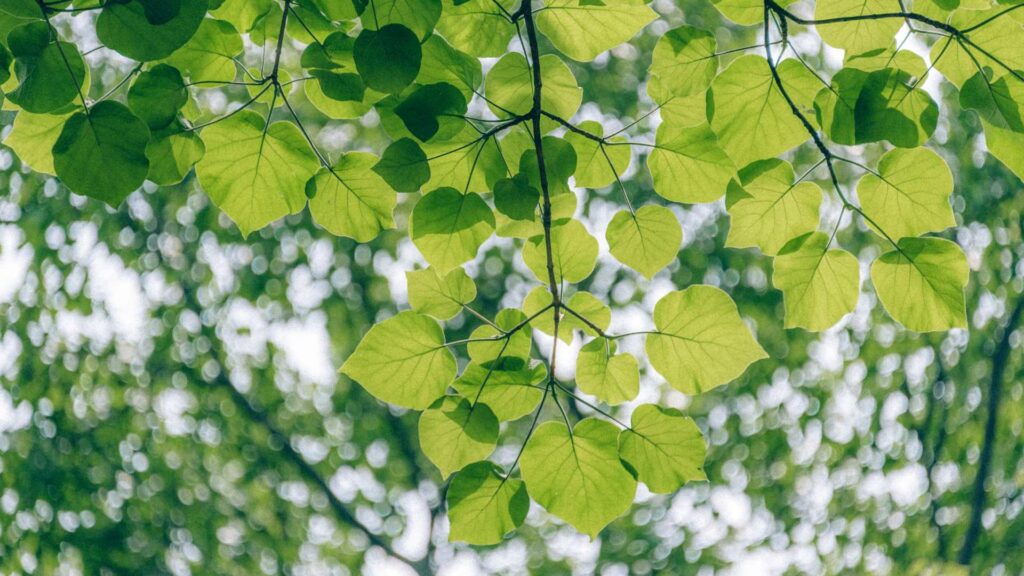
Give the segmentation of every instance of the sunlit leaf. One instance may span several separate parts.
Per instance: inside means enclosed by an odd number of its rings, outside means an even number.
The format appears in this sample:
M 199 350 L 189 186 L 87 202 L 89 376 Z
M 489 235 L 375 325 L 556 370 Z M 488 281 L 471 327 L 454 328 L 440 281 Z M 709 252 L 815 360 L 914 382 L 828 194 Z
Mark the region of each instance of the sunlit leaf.
M 609 523 L 624 512 L 631 505 L 636 489 L 636 481 L 620 462 L 616 445 L 619 430 L 611 423 L 593 418 L 587 418 L 577 423 L 571 432 L 563 422 L 554 421 L 546 422 L 537 427 L 524 448 L 520 464 L 523 478 L 530 496 L 548 511 L 593 538 Z
M 857 193 L 864 211 L 878 227 L 893 239 L 940 231 L 956 225 L 949 197 L 953 190 L 953 178 L 948 166 L 935 152 L 925 148 L 910 149 L 894 149 L 887 153 L 879 160 L 877 172 L 865 174 L 857 184 Z
M 496 447 L 499 429 L 499 423 L 493 412 L 483 403 L 472 403 L 464 398 L 453 396 L 444 396 L 421 414 L 419 422 L 419 433 L 420 445 L 428 459 L 437 466 L 441 473 L 443 479 L 467 465 L 487 457 Z
M 824 233 L 816 232 L 795 239 L 785 246 L 774 259 L 773 285 L 783 291 L 785 302 L 785 324 L 787 328 L 799 327 L 811 330 L 823 330 L 829 328 L 854 309 L 859 292 L 859 266 L 856 258 L 848 252 L 837 248 L 829 248 L 829 237 Z
M 656 331 L 648 336 L 645 347 L 652 366 L 675 388 L 687 394 L 700 394 L 730 381 L 741 375 L 750 364 L 767 356 L 739 315 L 735 303 L 725 292 L 712 286 L 696 285 L 664 296 L 655 306 L 654 313 Z
M 571 220 L 565 224 L 552 229 L 550 238 L 552 255 L 551 268 L 555 281 L 579 282 L 589 276 L 595 267 L 598 254 L 598 242 L 578 220 Z M 528 239 L 523 248 L 523 259 L 538 280 L 542 282 L 549 282 L 549 273 L 546 243 L 543 235 Z
M 462 469 L 452 480 L 446 495 L 451 526 L 448 539 L 476 545 L 488 545 L 500 543 L 504 536 L 522 524 L 529 509 L 529 497 L 522 481 L 504 476 L 498 467 L 489 462 L 478 462 Z
M 281 121 L 265 125 L 264 119 L 254 112 L 242 111 L 203 130 L 201 135 L 206 147 L 206 153 L 196 168 L 199 181 L 206 193 L 238 226 L 244 236 L 286 215 L 301 211 L 306 202 L 305 185 L 317 170 L 317 158 L 295 124 Z
M 581 390 L 609 404 L 620 404 L 634 399 L 639 392 L 639 370 L 636 358 L 628 353 L 616 353 L 616 345 L 614 341 L 599 337 L 582 347 L 577 357 L 576 368 L 576 382 Z
M 372 154 L 364 152 L 351 152 L 341 156 L 331 169 L 321 168 L 307 186 L 315 186 L 315 196 L 309 200 L 309 209 L 317 223 L 333 234 L 352 238 L 359 242 L 369 242 L 382 231 L 394 227 L 393 212 L 397 202 L 397 197 L 387 184 L 372 168 L 378 163 L 378 158 Z
M 341 372 L 357 382 L 378 399 L 399 406 L 423 410 L 439 399 L 456 377 L 456 364 L 454 356 L 445 346 L 444 334 L 435 320 L 412 311 L 406 311 L 373 326 L 341 368 Z
M 683 234 L 678 220 L 671 210 L 657 205 L 649 205 L 639 208 L 633 213 L 627 210 L 621 211 L 614 216 L 608 226 L 606 236 L 611 254 L 618 260 L 649 278 L 653 276 L 675 259 L 681 245 Z
M 472 192 L 464 194 L 453 188 L 439 188 L 423 197 L 415 206 L 410 223 L 411 235 L 414 243 L 427 260 L 442 274 L 474 258 L 483 242 L 493 234 L 495 223 L 493 212 L 480 196 Z
M 637 471 L 638 478 L 654 493 L 671 493 L 690 481 L 707 480 L 703 467 L 706 450 L 704 438 L 694 421 L 676 410 L 645 403 L 633 411 L 630 429 L 622 430 L 619 437 L 619 450 L 621 457 Z
M 462 268 L 457 268 L 442 276 L 433 267 L 420 270 L 406 272 L 409 302 L 413 310 L 443 320 L 451 319 L 462 310 L 464 305 L 470 303 L 476 298 L 477 290 L 473 281 Z
M 968 280 L 969 272 L 966 257 L 958 245 L 945 239 L 908 237 L 900 240 L 897 249 L 881 255 L 871 266 L 871 277 L 877 294 L 887 312 L 908 329 L 920 332 L 940 331 L 955 328 L 967 328 L 967 322 L 963 292 Z
M 727 201 L 731 222 L 726 247 L 759 247 L 766 255 L 774 255 L 790 240 L 816 229 L 819 221 L 819 210 L 822 199 L 822 192 L 819 186 L 811 181 L 794 182 L 795 176 L 791 165 L 783 160 L 774 159 L 751 163 L 738 174 L 739 182 L 730 183 Z
M 571 58 L 581 61 L 590 61 L 601 53 L 631 39 L 645 26 L 657 17 L 656 13 L 641 0 L 588 1 L 572 0 L 546 0 L 543 9 L 536 14 L 537 27 L 552 43 L 555 47 Z

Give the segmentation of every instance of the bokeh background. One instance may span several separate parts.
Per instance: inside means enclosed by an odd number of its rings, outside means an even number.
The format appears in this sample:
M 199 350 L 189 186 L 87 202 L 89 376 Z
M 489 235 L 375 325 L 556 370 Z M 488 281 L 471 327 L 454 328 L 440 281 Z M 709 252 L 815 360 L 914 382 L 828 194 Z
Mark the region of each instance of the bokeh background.
M 684 397 L 646 369 L 639 401 L 659 401 L 685 410 L 706 433 L 708 480 L 664 497 L 640 489 L 635 506 L 592 542 L 534 507 L 524 527 L 498 547 L 474 548 L 448 543 L 440 475 L 419 452 L 415 414 L 389 408 L 335 372 L 370 325 L 407 306 L 404 273 L 424 263 L 403 231 L 390 231 L 366 246 L 331 236 L 300 213 L 244 239 L 190 178 L 177 187 L 140 189 L 118 211 L 67 192 L 56 180 L 33 173 L 8 149 L 0 147 L 0 573 L 5 574 L 601 574 L 1024 574 L 1024 410 L 1022 182 L 987 153 L 977 117 L 960 110 L 955 92 L 934 72 L 925 85 L 944 111 L 931 145 L 954 167 L 957 227 L 942 234 L 963 246 L 973 270 L 967 292 L 970 329 L 924 335 L 906 332 L 883 312 L 867 281 L 867 265 L 885 246 L 860 223 L 845 217 L 837 238 L 861 260 L 865 285 L 855 312 L 834 329 L 818 334 L 782 328 L 782 294 L 770 287 L 771 262 L 756 251 L 723 248 L 728 219 L 721 204 L 673 207 L 684 224 L 685 241 L 677 262 L 649 283 L 603 254 L 596 272 L 583 287 L 609 302 L 615 310 L 612 332 L 648 321 L 654 302 L 667 291 L 695 283 L 715 284 L 730 292 L 770 356 L 736 381 L 699 397 Z M 618 129 L 652 109 L 643 82 L 653 42 L 668 28 L 682 22 L 715 30 L 722 51 L 757 45 L 759 30 L 730 25 L 706 2 L 657 0 L 653 6 L 665 17 L 590 65 L 571 64 L 587 102 L 578 116 Z M 488 315 L 520 303 L 533 284 L 512 241 L 492 239 L 468 268 L 480 287 L 476 307 Z M 373 111 L 355 120 L 330 120 L 295 90 L 298 111 L 324 150 L 380 150 L 387 137 Z M 93 98 L 115 86 L 133 66 L 107 49 L 89 52 Z M 621 201 L 611 190 L 579 191 L 581 216 L 598 238 Z M 194 113 L 214 117 L 249 98 L 242 87 L 198 91 Z M 805 30 L 792 39 L 805 59 L 828 75 L 843 59 Z M 635 204 L 658 202 L 636 148 L 625 182 Z M 98 44 L 86 13 L 55 20 L 84 53 Z M 821 159 L 807 146 L 790 155 L 799 173 Z M 658 114 L 632 127 L 635 140 L 652 140 Z M 868 145 L 846 151 L 870 165 L 883 150 Z M 389 557 L 357 523 L 412 562 Z M 249 41 L 244 62 L 258 66 L 263 47 Z M 301 45 L 286 45 L 284 67 L 297 65 Z M 498 447 L 497 461 L 511 462 L 519 444 Z M 910 37 L 902 47 L 926 54 L 925 38 Z M 823 222 L 833 222 L 841 206 L 833 199 L 823 210 Z M 852 186 L 859 174 L 840 164 L 843 185 Z M 411 202 L 402 201 L 396 217 L 403 230 Z M 3 111 L 0 122 L 6 135 L 14 113 Z M 824 171 L 813 175 L 828 190 Z

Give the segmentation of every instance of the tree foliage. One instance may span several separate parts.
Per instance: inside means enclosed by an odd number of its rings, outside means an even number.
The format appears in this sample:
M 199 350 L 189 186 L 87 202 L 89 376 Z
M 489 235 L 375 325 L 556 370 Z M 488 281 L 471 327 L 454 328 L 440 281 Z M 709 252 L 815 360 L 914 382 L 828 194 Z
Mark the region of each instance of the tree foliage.
M 633 124 L 577 120 L 585 98 L 573 70 L 628 41 L 659 17 L 643 0 L 512 2 L 504 0 L 232 1 L 119 2 L 10 0 L 0 13 L 5 109 L 18 112 L 5 143 L 36 171 L 55 174 L 69 190 L 117 207 L 146 181 L 166 187 L 192 177 L 245 237 L 305 209 L 330 233 L 367 243 L 399 222 L 429 267 L 408 273 L 410 307 L 372 326 L 340 370 L 383 402 L 419 411 L 422 451 L 451 482 L 446 498 L 454 539 L 493 545 L 523 522 L 529 498 L 591 537 L 630 507 L 640 481 L 652 492 L 667 493 L 703 477 L 704 441 L 692 420 L 665 405 L 641 404 L 626 425 L 607 407 L 637 399 L 641 362 L 685 395 L 697 395 L 727 384 L 768 354 L 730 296 L 718 287 L 696 284 L 660 296 L 647 329 L 614 334 L 608 305 L 584 290 L 601 256 L 602 242 L 617 261 L 649 280 L 678 259 L 685 232 L 672 205 L 723 202 L 731 220 L 727 246 L 758 250 L 775 261 L 772 282 L 784 295 L 786 327 L 828 330 L 853 310 L 862 287 L 859 261 L 837 243 L 837 232 L 848 213 L 864 223 L 860 233 L 874 236 L 877 256 L 869 266 L 873 290 L 889 314 L 909 330 L 928 332 L 966 327 L 967 258 L 958 244 L 937 236 L 956 224 L 950 200 L 955 185 L 936 133 L 941 109 L 924 84 L 937 71 L 959 90 L 959 105 L 976 113 L 991 140 L 990 151 L 1020 176 L 1024 173 L 1024 11 L 1019 3 L 958 6 L 926 1 L 909 12 L 900 3 L 818 0 L 811 16 L 778 1 L 716 3 L 726 19 L 763 30 L 757 45 L 719 49 L 715 32 L 687 25 L 667 30 L 654 46 L 644 80 L 650 103 L 638 117 L 661 117 L 653 142 L 633 136 Z M 494 237 L 513 239 L 537 284 L 521 302 L 489 318 L 472 306 L 479 290 L 464 269 Z M 310 106 L 326 118 L 351 122 L 372 112 L 389 135 L 373 152 L 351 151 L 331 159 L 297 107 Z M 138 64 L 109 92 L 90 99 L 90 67 L 81 48 L 63 38 L 61 19 L 87 19 L 103 46 Z M 827 78 L 790 47 L 793 36 L 807 29 L 845 53 L 842 67 Z M 621 196 L 622 205 L 601 232 L 579 218 L 580 199 L 599 194 Z M 930 63 L 895 43 L 903 25 L 933 47 Z M 623 180 L 648 178 L 659 199 L 637 207 Z M 886 150 L 873 168 L 846 157 L 845 146 L 876 145 Z M 578 339 L 582 345 L 572 383 L 560 377 L 560 353 Z M 501 466 L 489 458 L 509 438 L 519 445 L 514 460 Z M 213 90 L 236 91 L 232 105 L 215 110 L 203 97 Z M 573 423 L 562 402 L 586 402 L 596 413 Z M 798 176 L 793 164 L 799 151 L 815 153 L 817 163 Z M 643 338 L 644 358 L 619 350 L 618 341 Z M 243 63 L 246 41 L 261 46 L 259 67 Z M 840 184 L 840 165 L 862 174 L 854 188 Z M 551 335 L 547 350 L 535 350 L 532 329 Z M 467 338 L 448 338 L 464 322 L 475 323 Z M 412 206 L 405 218 L 394 218 L 398 206 Z M 484 74 L 481 58 L 497 58 Z M 526 418 L 525 434 L 511 422 Z

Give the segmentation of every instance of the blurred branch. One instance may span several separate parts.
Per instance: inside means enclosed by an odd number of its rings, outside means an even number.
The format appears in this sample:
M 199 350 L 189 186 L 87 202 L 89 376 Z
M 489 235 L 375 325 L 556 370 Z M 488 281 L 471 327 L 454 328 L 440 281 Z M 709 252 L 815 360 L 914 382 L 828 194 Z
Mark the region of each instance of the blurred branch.
M 420 574 L 430 574 L 428 557 L 415 562 L 396 552 L 390 544 L 357 519 L 355 515 L 334 493 L 327 482 L 317 469 L 304 458 L 292 445 L 289 435 L 277 427 L 260 405 L 237 389 L 226 374 L 225 353 L 212 325 L 201 322 L 200 335 L 210 341 L 210 354 L 218 365 L 218 372 L 212 379 L 204 376 L 201 371 L 191 365 L 183 363 L 182 368 L 190 379 L 214 384 L 224 388 L 241 411 L 249 420 L 263 428 L 268 435 L 281 446 L 282 453 L 291 461 L 306 480 L 319 488 L 324 494 L 332 510 L 342 522 L 363 532 L 371 543 L 385 550 L 388 554 L 409 564 Z M 201 315 L 203 309 L 198 300 L 193 287 L 183 283 L 183 305 Z
M 975 548 L 982 529 L 982 516 L 986 501 L 985 484 L 990 472 L 996 442 L 998 415 L 1002 394 L 1004 379 L 1011 349 L 1011 336 L 1014 332 L 1024 311 L 1024 296 L 1019 296 L 1004 326 L 1002 335 L 992 356 L 992 368 L 983 443 L 979 460 L 978 471 L 974 481 L 971 514 L 963 545 L 958 556 L 958 562 L 962 565 L 970 565 Z
M 942 525 L 938 523 L 939 495 L 934 492 L 933 477 L 933 471 L 939 460 L 948 435 L 947 430 L 949 402 L 946 398 L 949 376 L 942 358 L 941 345 L 934 346 L 937 370 L 933 386 L 928 395 L 928 406 L 926 418 L 921 427 L 917 429 L 919 438 L 921 442 L 923 452 L 922 456 L 926 458 L 925 466 L 930 498 L 930 506 L 929 521 L 936 533 L 936 554 L 939 559 L 945 560 L 947 553 L 947 540 Z M 933 427 L 932 423 L 935 417 L 936 405 L 939 411 L 936 436 L 933 444 L 928 448 L 927 440 Z
M 391 545 L 357 519 L 354 514 L 333 492 L 328 483 L 314 466 L 307 461 L 292 445 L 289 436 L 272 422 L 266 412 L 256 401 L 249 398 L 235 387 L 225 373 L 223 365 L 217 375 L 211 380 L 205 378 L 192 366 L 184 365 L 185 372 L 191 372 L 190 377 L 202 381 L 208 381 L 225 389 L 242 412 L 254 423 L 259 425 L 281 448 L 282 453 L 292 462 L 306 480 L 315 485 L 324 493 L 332 510 L 341 521 L 365 533 L 371 543 L 382 548 L 390 555 L 408 562 L 421 574 L 429 574 L 424 561 L 414 562 L 395 552 Z

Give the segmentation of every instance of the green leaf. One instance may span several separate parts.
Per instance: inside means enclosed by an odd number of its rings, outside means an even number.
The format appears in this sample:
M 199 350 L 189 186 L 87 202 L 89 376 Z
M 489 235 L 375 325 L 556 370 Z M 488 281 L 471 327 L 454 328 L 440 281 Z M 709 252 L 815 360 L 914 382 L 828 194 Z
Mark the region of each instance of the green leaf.
M 420 38 L 426 39 L 433 30 L 442 12 L 442 5 L 441 0 L 373 0 L 373 6 L 364 11 L 361 21 L 365 29 L 374 30 L 392 24 L 400 24 L 411 30 Z
M 1024 132 L 1024 83 L 1007 73 L 994 80 L 990 80 L 988 75 L 978 72 L 966 81 L 960 91 L 960 104 L 963 108 L 976 110 L 984 121 L 995 126 L 1017 132 Z
M 938 114 L 937 105 L 925 91 L 904 71 L 895 69 L 886 69 L 870 73 L 862 86 L 855 105 L 855 113 L 857 143 L 873 142 L 887 140 L 897 147 L 913 148 L 922 145 L 936 129 Z
M 757 24 L 762 24 L 764 18 L 765 6 L 763 0 L 711 0 L 717 10 L 730 20 L 743 26 L 749 26 Z M 797 0 L 782 0 L 775 3 L 784 8 Z
M 540 402 L 543 395 L 543 387 L 541 383 L 547 381 L 547 369 L 543 363 L 516 357 L 504 357 L 499 360 L 489 361 L 483 364 L 470 363 L 454 385 L 459 394 L 471 398 L 476 398 L 479 393 L 479 401 L 489 406 L 500 421 L 513 421 L 532 413 Z
M 774 261 L 773 286 L 783 291 L 785 303 L 785 328 L 799 327 L 814 331 L 826 330 L 855 308 L 859 291 L 859 263 L 851 253 L 838 249 L 828 249 L 829 239 L 824 233 L 815 232 L 795 239 L 782 249 Z
M 96 22 L 96 34 L 104 45 L 131 59 L 142 61 L 158 60 L 169 56 L 188 41 L 196 33 L 207 11 L 207 0 L 124 0 L 106 3 Z
M 648 93 L 657 103 L 663 103 L 673 98 L 683 98 L 704 92 L 710 85 L 715 76 L 718 66 L 718 60 L 714 35 L 705 30 L 689 26 L 681 26 L 665 33 L 655 45 L 649 70 Z
M 588 1 L 574 0 L 546 0 L 544 7 L 535 14 L 537 27 L 559 51 L 578 61 L 591 61 L 601 53 L 629 40 L 656 18 L 657 14 L 641 0 Z
M 433 267 L 424 269 L 406 272 L 409 304 L 414 311 L 432 316 L 440 320 L 450 319 L 462 311 L 463 305 L 471 302 L 476 298 L 477 292 L 476 286 L 463 268 L 456 268 L 441 277 Z
M 244 32 L 250 31 L 258 19 L 269 11 L 274 4 L 273 0 L 222 0 L 211 0 L 209 6 L 212 16 L 230 22 L 235 28 Z
M 572 283 L 580 282 L 589 276 L 595 267 L 599 249 L 597 241 L 578 220 L 571 220 L 563 225 L 551 228 L 551 246 L 555 281 L 560 283 L 564 281 Z M 529 239 L 523 246 L 523 259 L 538 280 L 545 284 L 549 281 L 548 261 L 544 236 L 536 236 Z
M 341 102 L 363 102 L 366 95 L 366 88 L 360 76 L 354 73 L 343 73 L 326 70 L 310 70 L 310 76 L 316 80 L 320 90 L 327 98 Z M 254 85 L 251 89 L 261 88 Z
M 30 167 L 36 172 L 44 174 L 55 174 L 52 149 L 61 133 L 66 121 L 72 115 L 46 114 L 33 114 L 22 110 L 15 117 L 12 128 L 3 141 L 5 145 L 13 150 L 22 163 Z
M 514 26 L 496 6 L 500 5 L 510 12 L 519 4 L 514 0 L 470 0 L 463 2 L 444 0 L 443 12 L 436 29 L 457 49 L 477 57 L 498 57 L 503 55 L 515 31 Z
M 422 52 L 418 37 L 408 28 L 400 24 L 389 24 L 377 30 L 364 29 L 356 39 L 353 53 L 355 64 L 367 87 L 380 92 L 395 94 L 402 92 L 418 75 L 421 64 Z
M 461 133 L 447 141 L 423 143 L 422 148 L 428 160 L 430 179 L 422 186 L 428 190 L 444 187 L 448 187 L 480 193 L 492 191 L 494 182 L 507 175 L 507 167 L 495 138 L 481 139 L 479 134 L 470 124 L 466 124 Z
M 534 221 L 540 197 L 540 192 L 530 184 L 529 179 L 525 174 L 520 173 L 512 178 L 503 178 L 496 183 L 494 189 L 494 200 L 496 209 L 502 214 L 514 220 L 525 220 Z
M 373 326 L 341 368 L 341 372 L 357 382 L 379 400 L 402 407 L 423 410 L 444 394 L 456 376 L 456 360 L 446 347 L 443 332 L 435 320 L 412 311 L 405 311 Z
M 638 478 L 654 493 L 671 493 L 680 488 L 687 482 L 707 479 L 703 468 L 706 450 L 705 442 L 700 430 L 691 418 L 685 417 L 680 411 L 645 403 L 633 411 L 630 429 L 622 430 L 619 436 L 619 453 L 637 472 Z
M 410 138 L 402 138 L 392 143 L 384 152 L 380 160 L 373 168 L 393 189 L 399 192 L 417 192 L 430 178 L 430 168 L 425 154 L 418 144 Z
M 422 44 L 423 56 L 420 71 L 416 79 L 416 83 L 425 85 L 439 83 L 447 83 L 456 86 L 462 93 L 466 101 L 470 101 L 482 82 L 482 68 L 479 60 L 454 48 L 438 35 L 432 35 Z
M 442 273 L 475 258 L 480 247 L 493 233 L 495 225 L 493 212 L 480 196 L 474 193 L 463 194 L 453 188 L 444 187 L 427 194 L 418 202 L 413 210 L 410 222 L 410 235 L 414 243 L 426 259 Z
M 555 197 L 573 193 L 568 184 L 569 178 L 573 175 L 577 165 L 577 158 L 574 148 L 564 139 L 552 136 L 546 136 L 541 139 L 549 191 L 553 202 Z M 532 186 L 538 190 L 542 188 L 541 184 L 536 151 L 531 142 L 530 147 L 521 153 L 519 165 L 520 172 L 527 175 Z
M 462 93 L 451 84 L 439 83 L 419 87 L 393 110 L 411 133 L 422 141 L 426 141 L 436 136 L 440 140 L 446 140 L 458 134 L 465 126 L 466 100 Z
M 419 439 L 421 448 L 428 459 L 438 467 L 444 479 L 467 465 L 485 458 L 496 448 L 499 430 L 499 422 L 492 411 L 485 404 L 479 403 L 473 405 L 466 399 L 454 396 L 444 396 L 421 414 L 419 421 Z
M 982 121 L 988 152 L 999 160 L 1023 181 L 1024 179 L 1024 134 L 997 127 Z
M 191 39 L 167 58 L 165 62 L 179 69 L 192 83 L 233 80 L 236 74 L 236 62 L 232 59 L 243 50 L 242 40 L 237 31 L 229 22 L 212 19 L 204 19 Z
M 297 127 L 289 122 L 276 122 L 266 125 L 262 117 L 254 112 L 244 110 L 203 130 L 201 136 L 206 146 L 206 153 L 197 166 L 197 176 L 203 188 L 217 206 L 233 220 L 245 236 L 286 215 L 299 212 L 306 204 L 305 185 L 318 168 L 317 158 Z
M 650 205 L 638 208 L 634 214 L 627 210 L 620 211 L 612 219 L 607 228 L 606 237 L 611 254 L 618 260 L 637 271 L 649 279 L 675 259 L 683 238 L 681 226 L 672 211 L 662 206 Z
M 205 153 L 205 145 L 197 134 L 175 124 L 161 130 L 152 132 L 150 141 L 146 146 L 145 153 L 150 163 L 147 179 L 161 186 L 168 186 L 180 183 L 192 169 Z
M 883 155 L 879 162 L 877 174 L 865 174 L 857 184 L 857 193 L 864 213 L 893 239 L 940 231 L 956 225 L 949 199 L 953 189 L 953 178 L 948 166 L 936 153 L 926 148 L 894 149 Z
M 44 15 L 39 4 L 36 0 L 8 0 L 0 6 L 0 20 L 5 20 L 9 19 L 14 21 L 43 19 Z M 2 40 L 2 35 L 0 35 L 0 40 Z
M 154 67 L 141 73 L 128 91 L 127 100 L 128 105 L 137 116 L 147 123 L 151 130 L 157 130 L 167 127 L 177 116 L 178 112 L 189 100 L 180 72 L 174 67 L 164 64 L 159 64 Z
M 115 208 L 133 191 L 143 184 L 149 169 L 149 162 L 144 152 L 151 134 L 143 121 L 136 117 L 125 105 L 112 101 L 103 101 L 96 104 L 87 112 L 78 112 L 68 119 L 52 150 L 56 174 L 68 188 L 75 192 L 103 201 Z
M 614 183 L 629 167 L 631 159 L 630 145 L 603 145 L 599 142 L 570 130 L 565 136 L 565 140 L 575 150 L 577 161 L 574 175 L 577 186 L 589 188 L 602 188 Z M 578 128 L 600 138 L 604 136 L 603 126 L 597 122 L 588 120 L 578 124 Z M 625 142 L 625 137 L 615 137 L 610 142 Z
M 352 238 L 358 242 L 369 242 L 382 231 L 394 227 L 393 212 L 397 202 L 397 195 L 372 168 L 379 162 L 376 156 L 366 152 L 350 152 L 341 156 L 332 169 L 322 168 L 317 172 L 312 181 L 317 193 L 309 202 L 309 209 L 316 222 L 333 234 Z
M 732 220 L 725 246 L 740 248 L 758 246 L 765 255 L 775 255 L 789 240 L 815 230 L 819 222 L 819 211 L 823 193 L 817 184 L 805 181 L 794 184 L 794 173 L 790 163 L 777 159 L 754 162 L 739 172 L 739 184 L 734 182 L 730 184 L 727 205 Z
M 319 42 L 315 42 L 306 47 L 301 56 L 300 63 L 303 68 L 333 71 L 350 71 L 355 65 L 353 53 L 354 49 L 355 39 L 343 31 L 335 31 L 324 38 Z
M 696 285 L 683 290 L 669 293 L 658 302 L 654 310 L 654 321 L 658 332 L 648 335 L 645 348 L 652 366 L 675 388 L 686 394 L 700 394 L 730 381 L 741 375 L 750 364 L 767 356 L 739 315 L 736 305 L 726 293 L 712 286 Z
M 70 103 L 76 99 L 86 77 L 85 63 L 75 45 L 60 41 L 50 42 L 51 29 L 45 22 L 31 22 L 13 29 L 8 36 L 8 47 L 14 58 L 14 71 L 19 83 L 15 89 L 7 93 L 9 100 L 27 112 L 36 113 L 51 113 Z
M 524 448 L 520 463 L 522 476 L 531 497 L 548 511 L 593 538 L 609 523 L 624 512 L 632 503 L 636 489 L 636 481 L 619 460 L 617 445 L 618 429 L 612 424 L 591 417 L 578 421 L 571 432 L 562 422 L 548 421 L 537 427 Z
M 486 79 L 485 94 L 492 112 L 500 117 L 507 117 L 510 113 L 516 115 L 524 115 L 533 108 L 533 87 L 531 67 L 524 56 L 517 52 L 510 52 L 498 60 L 487 75 Z M 582 89 L 578 86 L 575 77 L 567 65 L 554 55 L 545 55 L 540 58 L 543 87 L 541 94 L 541 108 L 550 113 L 563 118 L 569 118 L 576 113 L 582 101 Z M 555 127 L 554 122 L 550 122 L 549 130 Z
M 845 50 L 851 54 L 860 54 L 876 48 L 883 48 L 890 45 L 903 23 L 898 17 L 878 19 L 848 21 L 818 25 L 817 30 L 823 40 L 831 46 Z M 899 5 L 894 5 L 887 0 L 817 0 L 815 7 L 815 19 L 820 20 L 858 16 L 866 14 L 879 14 L 899 12 Z
M 453 478 L 446 494 L 448 513 L 451 524 L 449 535 L 450 541 L 459 541 L 474 545 L 493 545 L 501 542 L 504 536 L 522 524 L 529 510 L 529 496 L 522 481 L 517 479 L 505 479 L 497 466 L 489 462 L 478 462 L 465 467 Z
M 608 330 L 612 316 L 611 309 L 602 301 L 587 291 L 578 291 L 565 303 L 568 307 L 594 325 L 602 331 Z M 563 312 L 561 323 L 566 331 L 579 330 L 590 336 L 598 336 L 593 328 L 571 313 Z M 537 325 L 535 320 L 533 325 Z
M 969 269 L 965 255 L 958 245 L 945 239 L 906 237 L 898 242 L 899 249 L 881 255 L 871 266 L 871 275 L 878 297 L 888 313 L 896 320 L 909 329 L 919 332 L 943 331 L 953 328 L 968 328 L 963 290 L 969 280 Z
M 983 24 L 970 32 L 970 45 L 951 36 L 936 41 L 933 45 L 931 59 L 937 69 L 953 84 L 960 87 L 982 68 L 1002 72 L 1010 70 L 1019 71 L 1024 70 L 1024 52 L 1021 48 L 1020 35 L 1022 26 L 1018 15 L 1001 15 L 1003 7 L 993 3 L 978 3 L 967 9 L 956 10 L 947 18 L 950 24 L 963 30 L 978 25 Z
M 489 325 L 481 325 L 471 333 L 470 338 L 473 342 L 467 344 L 467 353 L 472 361 L 482 365 L 499 358 L 520 358 L 529 359 L 532 343 L 529 325 L 524 326 L 506 339 L 500 337 L 499 331 Z M 495 325 L 502 330 L 511 331 L 528 319 L 523 311 L 509 308 L 499 311 L 494 320 Z
M 663 123 L 658 129 L 655 148 L 648 158 L 648 167 L 651 173 L 655 191 L 668 200 L 685 203 L 713 202 L 725 194 L 728 184 L 735 173 L 735 167 L 731 159 L 719 146 L 714 133 L 705 125 L 690 127 L 678 127 Z
M 4 43 L 0 43 L 0 87 L 7 83 L 11 76 L 11 66 L 14 61 L 14 57 Z M 0 94 L 0 104 L 2 104 L 2 94 Z
M 713 107 L 709 111 L 711 127 L 717 135 L 719 143 L 738 166 L 744 166 L 753 161 L 777 156 L 808 140 L 809 135 L 802 123 L 792 112 L 789 105 L 775 84 L 767 62 L 762 56 L 746 55 L 736 59 L 712 81 L 710 96 Z M 821 83 L 796 60 L 785 60 L 778 64 L 778 72 L 789 94 L 808 118 L 813 117 L 812 101 Z
M 616 346 L 614 341 L 599 337 L 584 345 L 577 356 L 576 369 L 576 383 L 582 391 L 592 395 L 609 404 L 618 404 L 633 400 L 639 392 L 639 370 L 636 358 L 628 353 L 615 354 Z

